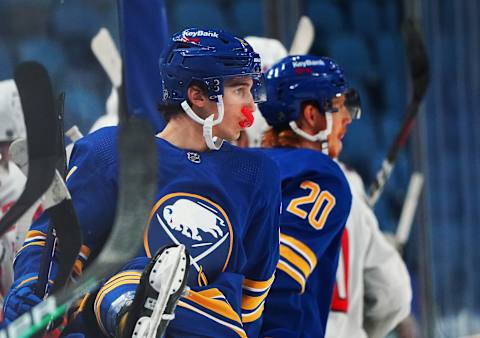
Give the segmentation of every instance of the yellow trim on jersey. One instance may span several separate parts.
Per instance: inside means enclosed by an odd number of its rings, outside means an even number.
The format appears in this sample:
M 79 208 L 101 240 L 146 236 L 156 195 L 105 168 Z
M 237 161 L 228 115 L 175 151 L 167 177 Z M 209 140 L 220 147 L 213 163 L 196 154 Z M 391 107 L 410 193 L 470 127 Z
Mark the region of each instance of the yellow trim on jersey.
M 222 292 L 219 289 L 215 288 L 211 288 L 213 289 L 209 289 L 198 291 L 196 291 L 196 293 L 205 297 L 210 298 L 218 298 L 220 297 L 225 299 L 225 297 Z
M 242 302 L 241 306 L 242 310 L 253 310 L 257 308 L 264 300 L 267 296 L 269 291 L 265 292 L 261 295 L 256 297 L 247 295 L 242 295 Z
M 308 262 L 302 257 L 296 253 L 291 249 L 287 246 L 282 244 L 280 246 L 280 256 L 285 259 L 290 263 L 292 264 L 302 272 L 305 278 L 308 278 L 312 270 Z
M 78 168 L 77 166 L 73 166 L 68 173 L 66 177 L 65 181 L 69 181 L 68 180 Z
M 25 245 L 18 250 L 15 257 L 17 257 L 21 252 L 22 251 L 26 248 L 30 246 L 35 246 L 33 245 L 40 246 L 45 246 L 45 241 L 36 241 Z
M 15 288 L 19 288 L 25 284 L 33 280 L 37 280 L 38 278 L 38 276 L 33 276 L 35 277 L 31 277 L 26 279 L 19 283 L 19 285 Z
M 250 313 L 244 314 L 242 314 L 242 322 L 244 323 L 248 323 L 253 322 L 259 318 L 260 318 L 263 312 L 264 308 L 264 302 L 262 302 L 262 304 L 254 311 Z
M 274 281 L 275 275 L 272 275 L 268 280 L 264 281 L 257 281 L 245 278 L 243 282 L 243 288 L 253 292 L 263 292 L 269 289 Z
M 301 254 L 307 258 L 311 264 L 311 270 L 313 270 L 317 263 L 317 258 L 315 254 L 308 246 L 297 239 L 293 237 L 280 233 L 280 241 L 288 244 Z
M 163 196 L 153 207 L 150 212 L 147 225 L 148 224 L 147 228 L 144 233 L 144 247 L 148 258 L 152 257 L 150 249 L 148 242 L 148 233 L 150 226 L 151 221 L 155 214 L 159 206 L 167 200 L 179 196 L 183 196 L 197 198 L 211 204 L 217 208 L 221 213 L 226 221 L 228 226 L 230 235 L 229 244 L 229 249 L 228 254 L 221 272 L 224 272 L 227 266 L 231 256 L 233 246 L 234 234 L 230 220 L 226 213 L 222 207 L 216 203 L 200 195 L 190 193 L 182 192 L 176 192 L 178 193 L 173 193 Z
M 227 322 L 221 320 L 197 308 L 191 305 L 180 300 L 177 305 L 187 309 L 188 309 L 204 316 L 214 321 L 231 329 L 237 333 L 241 338 L 248 338 L 244 330 L 241 328 Z
M 206 297 L 194 291 L 189 291 L 189 294 L 185 298 L 211 311 L 219 314 L 224 317 L 237 322 L 237 323 L 242 324 L 239 316 L 226 301 Z
M 28 230 L 26 237 L 25 236 L 25 241 L 27 241 L 32 238 L 37 237 L 45 237 L 45 239 L 47 235 L 44 233 L 40 231 L 34 230 L 30 230 L 29 232 Z
M 80 276 L 83 270 L 83 263 L 78 259 L 77 259 L 74 264 L 73 271 L 77 276 Z
M 111 291 L 116 288 L 123 285 L 130 284 L 140 284 L 141 273 L 134 271 L 127 271 L 114 276 L 99 290 L 95 299 L 94 306 L 94 312 L 98 323 L 102 331 L 108 336 L 107 330 L 105 328 L 101 320 L 101 314 L 100 310 L 101 304 L 106 295 Z
M 300 295 L 304 292 L 305 288 L 305 284 L 306 282 L 304 278 L 297 271 L 281 260 L 280 260 L 277 265 L 277 269 L 278 269 L 284 272 L 297 282 L 301 287 Z

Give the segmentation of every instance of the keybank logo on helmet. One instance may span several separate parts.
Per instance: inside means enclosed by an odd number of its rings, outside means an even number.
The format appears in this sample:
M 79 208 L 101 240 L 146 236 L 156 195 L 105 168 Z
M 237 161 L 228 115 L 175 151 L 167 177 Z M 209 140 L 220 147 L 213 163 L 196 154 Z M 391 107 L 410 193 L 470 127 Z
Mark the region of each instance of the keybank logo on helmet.
M 292 62 L 293 68 L 301 68 L 313 66 L 321 66 L 325 65 L 324 61 L 322 60 L 312 60 L 308 59 L 304 61 Z
M 198 31 L 186 31 L 182 34 L 185 36 L 190 37 L 208 37 L 219 38 L 218 33 L 214 32 L 200 30 Z

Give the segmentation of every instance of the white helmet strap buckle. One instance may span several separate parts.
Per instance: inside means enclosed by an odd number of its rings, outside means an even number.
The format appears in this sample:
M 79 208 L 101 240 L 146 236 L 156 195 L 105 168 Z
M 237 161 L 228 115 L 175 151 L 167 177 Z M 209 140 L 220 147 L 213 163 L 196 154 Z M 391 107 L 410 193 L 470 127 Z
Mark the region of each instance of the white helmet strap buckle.
M 196 114 L 191 108 L 186 100 L 181 103 L 181 107 L 190 118 L 196 122 L 203 126 L 203 136 L 205 140 L 207 147 L 212 150 L 219 150 L 223 143 L 223 139 L 213 136 L 213 126 L 220 124 L 222 122 L 224 115 L 224 108 L 223 99 L 222 95 L 217 96 L 218 103 L 217 101 L 218 117 L 214 121 L 214 113 L 205 119 L 203 119 Z
M 308 134 L 299 127 L 295 121 L 291 121 L 289 124 L 290 128 L 298 135 L 307 140 L 313 142 L 322 142 L 322 152 L 328 155 L 328 141 L 327 139 L 331 132 L 333 127 L 333 117 L 330 111 L 325 112 L 326 124 L 326 128 L 313 135 Z

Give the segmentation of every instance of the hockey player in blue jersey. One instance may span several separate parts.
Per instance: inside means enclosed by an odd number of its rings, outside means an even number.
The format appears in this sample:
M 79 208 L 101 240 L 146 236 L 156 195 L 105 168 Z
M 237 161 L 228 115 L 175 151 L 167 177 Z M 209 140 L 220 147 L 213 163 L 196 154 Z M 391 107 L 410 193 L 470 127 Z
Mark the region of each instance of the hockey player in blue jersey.
M 263 331 L 264 337 L 289 337 L 318 338 L 324 336 L 332 295 L 342 234 L 351 207 L 351 195 L 349 186 L 340 168 L 330 157 L 335 158 L 342 146 L 342 139 L 348 124 L 360 113 L 358 96 L 354 90 L 348 88 L 343 72 L 335 62 L 329 58 L 310 56 L 289 56 L 274 64 L 267 72 L 267 87 L 268 101 L 258 106 L 271 128 L 265 132 L 262 141 L 265 151 L 279 166 L 282 183 L 282 199 L 283 207 L 280 219 L 280 259 L 277 267 L 276 278 L 266 302 Z
M 145 293 L 135 292 L 149 286 L 139 285 L 142 272 L 156 251 L 164 245 L 183 243 L 191 256 L 188 283 L 190 291 L 179 300 L 173 319 L 167 329 L 167 337 L 257 337 L 260 331 L 265 298 L 273 281 L 275 268 L 279 257 L 279 235 L 278 222 L 281 199 L 279 172 L 273 160 L 258 151 L 240 149 L 222 140 L 235 140 L 243 129 L 251 125 L 254 103 L 266 99 L 259 57 L 247 42 L 223 31 L 194 29 L 187 29 L 174 35 L 160 58 L 160 72 L 163 86 L 161 108 L 168 125 L 156 137 L 159 161 L 157 198 L 152 203 L 149 226 L 144 236 L 143 250 L 119 272 L 107 280 L 96 293 L 83 298 L 74 323 L 89 329 L 84 332 L 86 337 L 112 337 L 131 333 L 121 331 L 139 316 L 129 306 Z M 111 229 L 117 196 L 117 178 L 116 127 L 102 128 L 77 142 L 73 150 L 67 182 L 82 228 L 84 244 L 75 267 L 75 273 L 80 274 L 98 254 Z M 37 279 L 39 260 L 45 240 L 48 220 L 45 215 L 30 228 L 25 244 L 15 259 L 15 282 L 6 299 L 5 306 L 7 322 L 12 320 L 38 302 L 32 292 Z M 53 275 L 57 268 L 54 260 Z

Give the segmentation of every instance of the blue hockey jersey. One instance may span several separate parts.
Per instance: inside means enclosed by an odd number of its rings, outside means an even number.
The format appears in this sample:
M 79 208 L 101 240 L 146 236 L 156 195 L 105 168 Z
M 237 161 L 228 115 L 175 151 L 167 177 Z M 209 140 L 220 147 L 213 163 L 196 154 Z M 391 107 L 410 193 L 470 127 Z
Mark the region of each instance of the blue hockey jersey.
M 351 207 L 351 194 L 347 181 L 338 165 L 322 152 L 306 149 L 282 148 L 264 149 L 266 154 L 276 162 L 279 168 L 282 182 L 282 213 L 280 219 L 280 258 L 277 268 L 276 277 L 266 302 L 263 332 L 265 337 L 280 337 L 289 338 L 300 337 L 318 338 L 323 337 L 330 307 L 342 234 Z
M 188 284 L 191 288 L 187 296 L 181 298 L 177 307 L 175 319 L 170 324 L 166 335 L 170 337 L 258 337 L 260 330 L 265 299 L 273 281 L 275 268 L 279 258 L 279 235 L 278 222 L 281 200 L 280 182 L 278 170 L 274 162 L 259 151 L 237 148 L 225 142 L 219 151 L 195 152 L 177 148 L 161 138 L 157 138 L 158 162 L 158 190 L 156 200 L 152 202 L 149 225 L 144 237 L 143 248 L 136 259 L 125 265 L 124 269 L 109 279 L 96 294 L 93 309 L 101 331 L 106 335 L 110 311 L 115 310 L 116 302 L 135 290 L 143 268 L 158 248 L 171 243 L 184 243 L 191 257 L 191 263 Z M 116 147 L 117 127 L 102 129 L 78 141 L 73 150 L 67 182 L 82 229 L 84 244 L 74 271 L 79 274 L 100 251 L 112 227 L 115 212 L 118 189 L 118 163 Z M 44 216 L 32 226 L 24 246 L 17 255 L 15 262 L 16 281 L 38 273 L 38 258 L 44 243 L 48 219 Z

